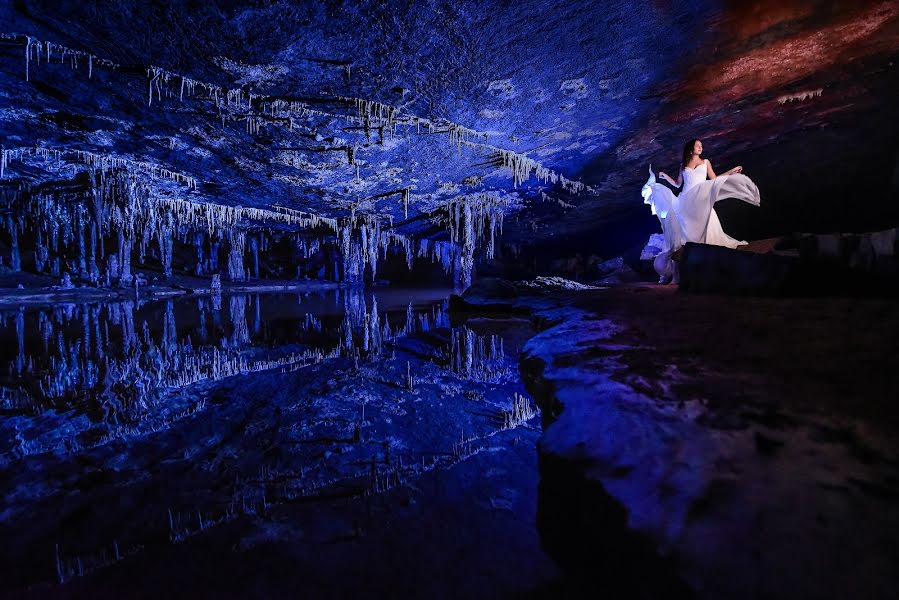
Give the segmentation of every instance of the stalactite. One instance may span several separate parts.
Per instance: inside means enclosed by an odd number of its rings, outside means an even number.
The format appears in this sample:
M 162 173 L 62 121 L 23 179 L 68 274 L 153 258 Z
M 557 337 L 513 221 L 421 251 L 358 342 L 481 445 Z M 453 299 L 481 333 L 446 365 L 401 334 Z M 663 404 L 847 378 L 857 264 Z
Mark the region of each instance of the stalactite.
M 428 128 L 428 134 L 445 133 L 450 144 L 459 149 L 464 145 L 484 150 L 497 155 L 503 166 L 512 169 L 514 187 L 516 187 L 527 180 L 532 172 L 541 180 L 559 184 L 565 189 L 576 194 L 586 191 L 594 191 L 582 183 L 570 180 L 562 175 L 544 167 L 524 154 L 490 145 L 486 143 L 487 135 L 446 120 L 433 121 L 412 115 L 401 116 L 398 108 L 373 101 L 356 98 L 339 97 L 340 100 L 354 103 L 360 119 L 366 124 L 373 123 L 391 128 L 401 118 L 414 123 L 419 130 L 423 124 Z M 481 137 L 484 141 L 474 141 Z
M 499 383 L 503 378 L 510 376 L 511 372 L 506 364 L 502 337 L 494 335 L 480 336 L 468 327 L 464 326 L 453 330 L 451 338 L 450 353 L 450 367 L 451 371 L 462 378 L 485 382 Z
M 352 100 L 355 104 L 360 120 L 368 126 L 380 126 L 382 125 L 388 129 L 392 128 L 399 113 L 399 108 L 371 100 L 341 98 L 345 100 Z
M 37 246 L 34 255 L 35 268 L 38 273 L 44 272 L 46 266 L 49 258 L 49 251 L 45 243 L 43 231 L 39 228 L 37 231 L 37 238 L 36 242 Z
M 77 220 L 75 224 L 79 250 L 78 259 L 79 276 L 83 278 L 87 278 L 87 263 L 85 245 L 85 237 L 83 219 L 83 211 L 79 209 L 76 213 L 76 218 Z
M 167 212 L 160 220 L 157 236 L 164 277 L 169 278 L 173 275 L 172 265 L 174 237 L 173 232 L 174 225 L 172 214 Z
M 126 285 L 133 280 L 130 269 L 133 238 L 137 236 L 139 261 L 143 262 L 148 244 L 155 240 L 165 276 L 170 276 L 174 236 L 187 240 L 188 232 L 198 233 L 205 230 L 210 238 L 210 254 L 202 270 L 208 274 L 217 271 L 217 237 L 238 227 L 258 223 L 267 226 L 285 225 L 311 230 L 324 227 L 336 231 L 342 258 L 344 281 L 360 281 L 367 271 L 375 279 L 379 259 L 386 257 L 388 247 L 397 246 L 405 252 L 408 266 L 412 267 L 412 243 L 409 238 L 383 228 L 379 219 L 372 215 L 353 215 L 340 221 L 282 207 L 266 209 L 235 207 L 157 195 L 142 171 L 134 173 L 123 167 L 110 173 L 94 168 L 89 193 L 90 203 L 65 203 L 54 195 L 24 195 L 25 202 L 19 209 L 52 239 L 55 248 L 60 237 L 66 246 L 72 239 L 77 243 L 78 271 L 82 277 L 98 280 L 100 261 L 104 259 L 105 274 L 114 278 L 119 272 L 120 282 Z M 118 238 L 117 261 L 113 266 L 106 257 L 102 242 L 105 231 Z M 258 276 L 258 246 L 268 238 L 263 234 L 251 240 L 252 270 Z M 38 155 L 59 156 L 64 152 L 43 148 Z M 307 250 L 307 255 L 319 247 L 317 238 Z
M 219 265 L 219 250 L 220 242 L 217 238 L 216 240 L 210 240 L 210 252 L 208 260 L 208 265 L 207 272 L 212 273 L 214 277 L 218 275 Z
M 229 240 L 230 244 L 229 251 L 228 270 L 230 281 L 245 281 L 246 277 L 244 266 L 244 257 L 246 238 L 246 232 L 232 229 L 229 233 Z
M 251 256 L 251 260 L 253 277 L 257 279 L 259 278 L 259 267 L 258 252 L 259 248 L 257 236 L 250 236 L 249 240 L 249 244 Z
M 90 234 L 90 252 L 88 262 L 88 267 L 89 279 L 92 281 L 99 279 L 99 270 L 96 259 L 97 255 L 97 227 L 92 221 L 88 226 Z
M 19 226 L 17 220 L 10 214 L 7 219 L 8 227 L 11 237 L 10 251 L 11 251 L 10 265 L 13 272 L 17 272 L 21 271 L 21 262 L 18 238 L 18 232 Z
M 205 273 L 204 266 L 204 238 L 203 233 L 198 231 L 194 233 L 194 244 L 197 255 L 197 263 L 195 267 L 195 274 L 199 276 L 203 275 Z
M 127 238 L 120 234 L 119 239 L 120 245 L 121 269 L 120 282 L 125 285 L 130 284 L 132 280 L 131 267 L 132 242 L 130 238 Z
M 119 278 L 121 274 L 119 267 L 118 255 L 114 253 L 107 256 L 107 266 L 106 266 L 108 277 Z

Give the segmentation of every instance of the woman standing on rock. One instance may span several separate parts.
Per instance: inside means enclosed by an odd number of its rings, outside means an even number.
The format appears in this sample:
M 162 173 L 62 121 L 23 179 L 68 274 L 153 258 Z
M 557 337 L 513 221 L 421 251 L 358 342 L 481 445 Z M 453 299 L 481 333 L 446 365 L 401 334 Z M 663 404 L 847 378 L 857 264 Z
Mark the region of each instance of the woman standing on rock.
M 687 242 L 703 243 L 734 248 L 747 243 L 730 237 L 723 230 L 714 208 L 714 203 L 726 198 L 736 198 L 756 206 L 760 204 L 759 190 L 753 181 L 742 173 L 742 167 L 738 166 L 720 175 L 716 174 L 709 160 L 701 157 L 703 148 L 700 140 L 693 139 L 687 142 L 684 147 L 680 172 L 676 181 L 662 171 L 658 175 L 676 188 L 683 188 L 677 197 L 669 188 L 657 182 L 650 166 L 650 177 L 641 192 L 645 203 L 650 205 L 660 220 L 665 238 L 665 246 L 655 260 L 654 265 L 662 283 L 677 282 L 678 277 L 676 266 L 671 259 L 671 255 Z

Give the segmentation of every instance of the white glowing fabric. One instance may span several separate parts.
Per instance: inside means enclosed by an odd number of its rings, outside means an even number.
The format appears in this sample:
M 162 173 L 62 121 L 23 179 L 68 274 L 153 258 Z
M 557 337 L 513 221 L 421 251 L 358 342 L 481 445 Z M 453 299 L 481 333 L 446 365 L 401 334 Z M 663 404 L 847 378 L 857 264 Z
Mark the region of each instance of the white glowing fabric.
M 663 282 L 677 280 L 676 266 L 671 260 L 671 254 L 688 242 L 702 243 L 735 248 L 748 242 L 734 239 L 725 233 L 714 209 L 714 203 L 726 198 L 735 198 L 756 206 L 760 204 L 759 190 L 751 179 L 742 174 L 720 175 L 712 180 L 708 180 L 707 164 L 703 162 L 694 169 L 683 169 L 683 188 L 677 197 L 669 188 L 657 182 L 650 166 L 650 175 L 641 192 L 645 203 L 650 205 L 654 214 L 659 218 L 665 240 L 664 247 L 653 263 Z

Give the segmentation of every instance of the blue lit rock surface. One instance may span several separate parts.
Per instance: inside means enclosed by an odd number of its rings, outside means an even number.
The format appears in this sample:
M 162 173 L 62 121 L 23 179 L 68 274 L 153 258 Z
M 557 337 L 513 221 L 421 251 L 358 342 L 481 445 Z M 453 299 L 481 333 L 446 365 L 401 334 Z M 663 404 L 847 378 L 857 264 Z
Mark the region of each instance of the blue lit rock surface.
M 623 589 L 660 597 L 695 594 L 711 598 L 893 596 L 899 571 L 894 552 L 899 526 L 896 427 L 899 415 L 891 399 L 898 384 L 895 366 L 898 325 L 892 300 L 724 298 L 679 294 L 669 287 L 640 286 L 593 290 L 538 287 L 483 281 L 452 302 L 455 309 L 528 312 L 543 330 L 524 346 L 520 370 L 528 388 L 542 407 L 545 432 L 540 442 L 541 486 L 538 524 L 545 548 L 564 568 L 590 584 L 601 585 L 617 572 Z

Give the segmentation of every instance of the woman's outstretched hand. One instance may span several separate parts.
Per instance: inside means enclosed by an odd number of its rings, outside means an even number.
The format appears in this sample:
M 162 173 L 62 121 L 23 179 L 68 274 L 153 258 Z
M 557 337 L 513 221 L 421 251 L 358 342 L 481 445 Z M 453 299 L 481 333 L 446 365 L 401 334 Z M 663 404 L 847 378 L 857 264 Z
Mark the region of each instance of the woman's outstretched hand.
M 737 166 L 732 169 L 731 170 L 732 173 L 742 173 L 743 168 L 741 167 L 743 166 Z

